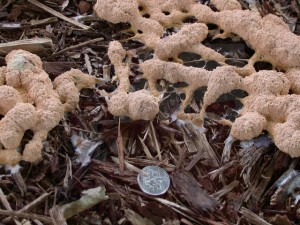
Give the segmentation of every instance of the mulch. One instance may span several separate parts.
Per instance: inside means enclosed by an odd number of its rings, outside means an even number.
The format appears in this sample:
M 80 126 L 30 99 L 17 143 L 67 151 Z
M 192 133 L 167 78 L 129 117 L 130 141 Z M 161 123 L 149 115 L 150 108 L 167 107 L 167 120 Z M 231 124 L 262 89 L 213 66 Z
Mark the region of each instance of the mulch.
M 158 85 L 167 89 L 166 96 L 160 107 L 161 113 L 152 121 L 132 121 L 127 118 L 115 118 L 108 111 L 105 99 L 97 90 L 114 91 L 118 85 L 110 79 L 114 76 L 114 69 L 107 56 L 108 42 L 118 39 L 127 50 L 135 49 L 138 56 L 132 58 L 130 81 L 135 90 L 143 89 L 146 81 L 142 79 L 138 64 L 153 57 L 152 52 L 144 48 L 142 43 L 128 39 L 133 35 L 128 30 L 129 24 L 112 24 L 102 20 L 93 15 L 93 5 L 96 0 L 48 0 L 42 2 L 48 7 L 91 28 L 86 30 L 53 15 L 41 8 L 24 0 L 0 0 L 0 43 L 9 43 L 15 41 L 34 38 L 46 38 L 51 40 L 53 44 L 50 50 L 39 52 L 45 69 L 51 79 L 72 68 L 77 68 L 94 76 L 103 78 L 107 81 L 93 89 L 82 90 L 78 107 L 74 112 L 66 114 L 63 121 L 49 133 L 43 152 L 43 160 L 36 164 L 20 162 L 21 170 L 13 174 L 5 167 L 0 168 L 0 224 L 76 224 L 80 225 L 113 224 L 162 224 L 166 225 L 193 224 L 225 225 L 230 224 L 287 225 L 300 224 L 299 195 L 300 175 L 298 171 L 300 166 L 297 158 L 293 159 L 279 151 L 266 133 L 248 142 L 235 142 L 226 160 L 222 160 L 223 151 L 230 128 L 219 124 L 213 118 L 223 117 L 227 119 L 234 120 L 241 105 L 237 98 L 245 96 L 243 92 L 234 92 L 224 95 L 207 109 L 210 119 L 204 120 L 205 134 L 199 132 L 188 122 L 179 123 L 170 119 L 173 113 L 179 108 L 183 97 L 162 81 Z M 137 182 L 137 171 L 148 165 L 156 165 L 162 167 L 170 174 L 171 186 L 165 194 L 157 197 L 148 195 L 141 191 Z M 270 1 L 257 1 L 256 6 L 262 16 L 272 13 L 283 17 L 294 33 L 300 34 L 300 2 L 296 0 L 283 1 L 268 0 Z M 97 187 L 105 188 L 107 199 L 89 207 L 66 220 L 59 214 L 62 207 L 81 198 L 83 190 L 90 190 Z M 238 56 L 233 65 L 242 63 L 241 59 L 250 58 L 253 53 L 242 39 L 236 43 L 229 39 L 223 40 L 207 40 L 206 45 Z M 187 66 L 205 67 L 210 70 L 218 66 L 211 62 L 203 62 L 197 55 L 183 54 L 181 58 Z M 198 111 L 205 89 L 196 90 L 194 102 L 185 110 L 191 112 Z M 87 150 L 96 145 L 89 163 L 82 165 L 78 160 L 78 152 Z M 33 136 L 29 130 L 24 136 L 23 145 Z M 4 53 L 0 51 L 0 66 L 5 66 Z M 257 70 L 269 68 L 269 64 L 256 65 Z M 71 141 L 74 136 L 79 137 L 80 142 L 75 145 Z M 248 9 L 250 1 L 241 1 L 241 5 Z M 208 5 L 210 1 L 200 1 Z M 124 154 L 124 158 L 120 157 L 120 152 Z

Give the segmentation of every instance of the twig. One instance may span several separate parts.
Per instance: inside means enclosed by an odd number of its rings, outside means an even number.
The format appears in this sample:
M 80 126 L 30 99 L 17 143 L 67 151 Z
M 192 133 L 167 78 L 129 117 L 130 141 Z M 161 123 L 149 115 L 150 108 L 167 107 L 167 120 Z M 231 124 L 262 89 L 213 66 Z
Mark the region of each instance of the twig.
M 142 170 L 141 170 L 128 162 L 124 161 L 125 168 L 131 171 L 141 174 L 148 175 Z M 114 157 L 111 157 L 112 161 L 118 164 L 120 163 L 118 158 Z
M 176 208 L 176 209 L 186 212 L 186 213 L 193 214 L 193 211 L 190 209 L 184 206 L 178 204 L 174 202 L 170 201 L 169 200 L 157 197 L 155 197 L 151 198 L 167 206 Z
M 45 200 L 49 195 L 49 193 L 45 193 L 43 194 L 33 201 L 28 204 L 21 209 L 17 211 L 19 212 L 26 212 L 30 211 L 35 208 Z M 5 219 L 4 218 L 3 222 L 6 223 L 12 218 L 9 217 Z M 13 210 L 10 208 L 10 209 L 6 208 L 9 210 Z
M 272 225 L 266 221 L 248 209 L 247 209 L 243 207 L 242 207 L 240 211 L 240 213 L 244 216 L 246 220 L 252 224 L 257 225 Z
M 222 189 L 217 192 L 213 193 L 211 196 L 214 198 L 218 200 L 223 196 L 231 191 L 236 187 L 239 185 L 239 181 L 236 180 L 232 182 L 226 186 L 222 188 Z
M 72 24 L 86 30 L 89 29 L 90 29 L 90 27 L 80 23 L 73 19 L 69 18 L 58 12 L 45 5 L 41 3 L 36 0 L 28 0 L 28 2 L 29 2 L 40 8 L 41 8 L 51 14 Z
M 9 210 L 13 210 L 12 209 L 7 199 L 5 194 L 3 192 L 1 188 L 0 189 L 0 199 L 4 207 Z
M 32 39 L 28 39 L 13 41 L 6 43 L 1 43 L 0 46 L 0 55 L 5 55 L 9 53 L 10 51 L 18 49 L 22 49 L 41 56 L 50 55 L 50 53 L 52 53 L 53 44 L 51 39 L 47 38 L 34 38 Z
M 9 0 L 6 2 L 7 3 L 3 5 L 0 9 L 0 11 L 2 11 L 10 5 L 13 1 L 14 0 Z
M 90 44 L 102 41 L 105 39 L 103 38 L 98 38 L 90 40 L 89 40 L 76 45 L 71 46 L 64 49 L 55 53 L 54 53 L 50 56 L 45 59 L 46 60 L 48 60 L 65 52 L 76 49 L 77 48 L 85 46 L 89 44 Z
M 289 19 L 282 11 L 280 7 L 280 3 L 279 5 L 276 1 L 272 0 L 271 1 L 274 5 L 274 7 L 281 16 L 284 17 L 284 18 L 287 22 Z
M 101 133 L 88 130 L 79 128 L 66 125 L 63 125 L 59 124 L 57 125 L 61 127 L 70 128 L 71 130 L 75 130 L 84 132 L 98 135 L 99 135 L 100 137 Z
M 30 211 L 35 208 L 40 204 L 46 200 L 46 198 L 51 194 L 49 193 L 45 193 L 43 194 L 36 199 L 31 202 L 18 211 L 19 212 L 26 212 Z
M 157 139 L 155 131 L 153 124 L 152 120 L 151 122 L 150 120 L 150 125 L 153 136 L 153 137 L 155 144 L 159 160 L 160 161 L 162 161 L 162 157 L 159 145 Z
M 49 217 L 37 214 L 27 213 L 17 211 L 5 210 L 0 209 L 0 215 L 11 216 L 26 218 L 31 219 L 35 219 L 43 222 L 48 224 L 52 224 L 52 220 Z
M 141 143 L 144 151 L 147 157 L 147 159 L 149 159 L 153 160 L 154 159 L 150 152 L 150 151 L 144 142 L 143 139 L 142 139 L 138 136 Z
M 26 194 L 27 188 L 27 187 L 23 178 L 20 172 L 16 172 L 18 173 L 13 173 L 12 176 L 16 183 L 18 188 L 19 188 L 20 191 L 22 196 L 24 196 L 25 192 Z
M 124 169 L 124 145 L 122 136 L 121 131 L 120 118 L 119 120 L 118 131 L 117 144 L 118 154 L 119 164 L 120 174 L 123 175 Z
M 8 210 L 12 210 L 12 209 L 7 199 L 5 194 L 3 192 L 1 188 L 0 189 L 0 199 L 4 207 Z M 17 222 L 19 222 L 15 217 L 14 219 L 14 220 L 17 225 Z M 10 217 L 9 219 L 11 219 Z
M 37 26 L 44 25 L 57 22 L 58 21 L 57 17 L 51 17 L 49 18 L 48 18 L 40 20 L 32 20 L 29 22 L 30 26 Z

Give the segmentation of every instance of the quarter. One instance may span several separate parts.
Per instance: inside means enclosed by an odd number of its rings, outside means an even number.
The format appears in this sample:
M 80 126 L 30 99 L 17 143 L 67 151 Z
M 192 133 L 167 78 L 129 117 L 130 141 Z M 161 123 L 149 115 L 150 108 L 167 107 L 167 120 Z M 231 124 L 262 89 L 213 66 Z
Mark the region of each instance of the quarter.
M 137 178 L 138 184 L 142 191 L 147 194 L 151 195 L 155 195 L 155 196 L 164 194 L 168 189 L 170 185 L 170 178 L 167 172 L 163 169 L 157 166 L 147 166 L 142 169 L 143 173 L 139 174 Z

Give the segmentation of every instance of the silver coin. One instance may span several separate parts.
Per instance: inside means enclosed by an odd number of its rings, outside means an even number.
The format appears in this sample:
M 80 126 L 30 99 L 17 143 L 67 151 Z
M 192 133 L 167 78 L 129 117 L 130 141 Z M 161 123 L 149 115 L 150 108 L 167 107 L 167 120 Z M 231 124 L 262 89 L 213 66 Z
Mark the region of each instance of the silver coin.
M 170 185 L 170 178 L 167 172 L 163 169 L 157 166 L 147 166 L 142 169 L 143 173 L 139 174 L 137 178 L 137 179 L 139 186 L 143 192 L 148 194 L 151 195 L 161 195 L 165 193 L 168 189 Z

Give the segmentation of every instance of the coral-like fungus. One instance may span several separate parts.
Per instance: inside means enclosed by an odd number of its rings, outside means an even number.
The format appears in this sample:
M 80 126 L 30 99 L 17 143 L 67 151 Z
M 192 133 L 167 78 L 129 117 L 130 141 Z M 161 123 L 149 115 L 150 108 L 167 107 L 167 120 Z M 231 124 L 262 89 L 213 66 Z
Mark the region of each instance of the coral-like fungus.
M 77 70 L 72 70 L 57 77 L 54 81 L 55 90 L 49 76 L 42 68 L 42 62 L 39 57 L 26 51 L 20 50 L 14 50 L 6 56 L 7 66 L 0 68 L 0 113 L 3 117 L 0 122 L 0 142 L 1 146 L 0 153 L 0 164 L 9 165 L 16 165 L 21 159 L 30 162 L 35 162 L 41 158 L 42 143 L 46 138 L 49 131 L 56 126 L 63 117 L 64 113 L 75 109 L 79 99 L 79 90 L 86 87 L 89 88 L 94 86 L 97 81 L 94 77 L 84 74 Z M 33 138 L 26 144 L 22 154 L 19 150 L 20 144 L 26 130 L 31 130 L 33 133 Z
M 162 93 L 157 90 L 157 81 L 163 79 L 171 83 L 184 82 L 189 86 L 180 89 L 186 96 L 181 111 L 177 114 L 180 118 L 193 120 L 197 125 L 202 125 L 207 107 L 214 102 L 223 94 L 238 89 L 246 91 L 249 95 L 241 101 L 244 106 L 235 122 L 225 121 L 232 126 L 231 137 L 241 140 L 246 140 L 258 136 L 263 130 L 267 130 L 280 150 L 284 151 L 293 157 L 300 156 L 300 38 L 292 33 L 282 19 L 274 15 L 268 15 L 262 18 L 257 12 L 242 9 L 237 0 L 215 0 L 209 1 L 220 11 L 214 11 L 209 7 L 192 0 L 154 0 L 150 1 L 134 0 L 98 0 L 95 6 L 95 11 L 101 18 L 113 23 L 129 22 L 135 35 L 131 39 L 142 41 L 148 48 L 154 49 L 154 59 L 143 62 L 140 66 L 148 83 L 152 96 L 159 97 Z M 209 33 L 214 38 L 238 37 L 243 39 L 255 52 L 244 67 L 240 68 L 226 64 L 226 57 L 202 43 Z M 110 99 L 109 110 L 116 115 L 129 115 L 128 101 L 132 98 L 127 97 L 135 93 L 127 93 L 129 90 L 128 71 L 121 61 L 126 56 L 119 43 L 117 48 L 111 46 L 110 50 L 119 56 L 109 54 L 112 61 L 116 68 L 116 75 L 120 83 L 118 93 Z M 181 52 L 197 53 L 204 60 L 212 60 L 218 62 L 220 66 L 212 71 L 203 69 L 184 66 L 178 57 Z M 195 114 L 185 114 L 184 110 L 192 100 L 195 91 L 199 88 L 207 86 L 201 111 Z M 261 61 L 268 62 L 277 70 L 268 71 L 264 70 L 256 72 L 254 64 Z M 193 17 L 198 21 L 192 25 L 182 22 L 188 17 Z M 171 27 L 178 32 L 165 36 L 164 32 Z M 147 101 L 154 102 L 147 93 L 142 102 Z M 217 27 L 214 32 L 209 31 L 207 24 Z

